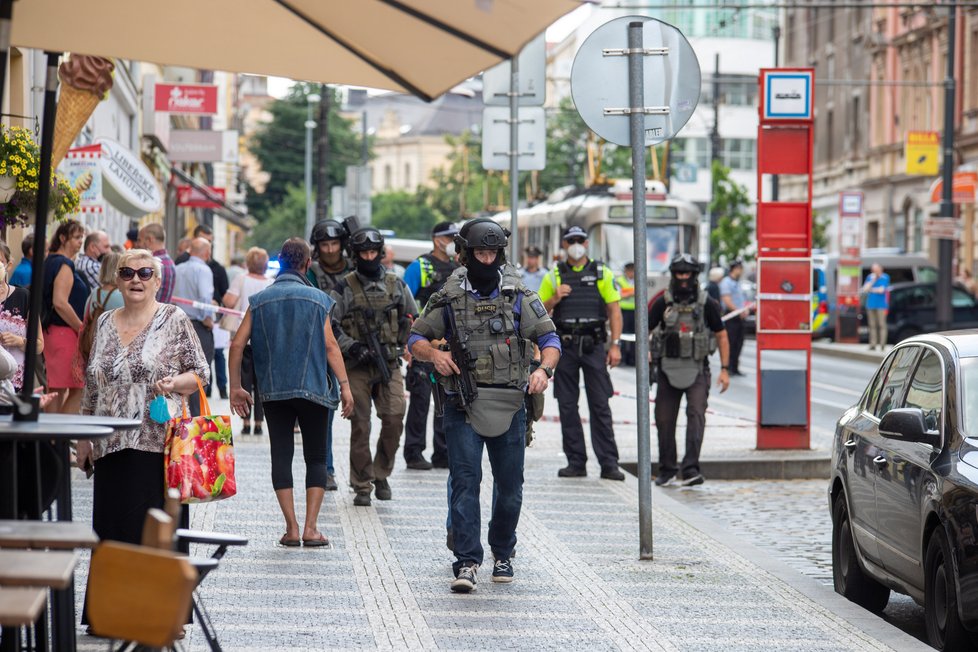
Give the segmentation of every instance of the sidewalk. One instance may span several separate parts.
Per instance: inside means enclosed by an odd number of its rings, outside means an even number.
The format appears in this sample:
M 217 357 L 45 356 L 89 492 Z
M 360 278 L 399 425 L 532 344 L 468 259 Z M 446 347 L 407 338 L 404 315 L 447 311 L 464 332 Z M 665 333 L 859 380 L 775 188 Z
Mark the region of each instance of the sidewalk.
M 586 479 L 557 479 L 556 470 L 564 465 L 558 424 L 542 423 L 534 446 L 527 450 L 525 495 L 513 585 L 492 585 L 487 565 L 479 573 L 478 591 L 466 596 L 449 592 L 451 554 L 445 547 L 446 471 L 408 472 L 399 458 L 391 483 L 395 499 L 356 509 L 347 487 L 349 422 L 337 420 L 335 451 L 341 491 L 328 493 L 319 524 L 333 543 L 329 549 L 285 549 L 274 544 L 284 530 L 270 483 L 267 438 L 237 437 L 238 495 L 230 500 L 192 508 L 193 526 L 249 536 L 249 547 L 232 550 L 203 586 L 203 596 L 227 650 L 457 649 L 832 650 L 924 650 L 918 642 L 735 537 L 658 489 L 653 492 L 654 561 L 639 561 L 637 481 L 629 476 L 625 483 L 599 480 L 593 459 Z M 79 473 L 75 473 L 76 519 L 89 518 L 91 485 Z M 79 636 L 79 650 L 104 650 L 105 642 Z M 488 514 L 491 483 L 486 463 L 482 514 Z M 198 630 L 188 630 L 191 650 L 205 650 Z M 296 485 L 302 487 L 301 446 L 296 445 Z M 79 602 L 88 569 L 82 568 L 77 576 Z M 227 410 L 226 401 L 216 401 L 215 410 Z

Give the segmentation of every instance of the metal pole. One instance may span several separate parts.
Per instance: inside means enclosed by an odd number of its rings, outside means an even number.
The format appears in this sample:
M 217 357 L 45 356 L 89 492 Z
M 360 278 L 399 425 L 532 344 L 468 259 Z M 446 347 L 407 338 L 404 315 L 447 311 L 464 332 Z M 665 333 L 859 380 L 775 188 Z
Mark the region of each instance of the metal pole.
M 772 30 L 774 45 L 774 68 L 779 67 L 779 44 L 781 33 L 780 25 L 775 25 Z M 778 175 L 772 175 L 771 180 L 771 198 L 773 202 L 779 201 L 779 180 Z
M 519 263 L 519 251 L 517 214 L 518 208 L 519 140 L 518 136 L 519 120 L 519 56 L 513 56 L 511 60 L 511 75 L 509 99 L 510 109 L 510 198 L 511 212 L 510 261 L 513 265 Z
M 306 202 L 305 234 L 311 234 L 315 221 L 315 206 L 313 198 L 312 183 L 312 141 L 313 129 L 315 125 L 312 112 L 313 108 L 313 104 L 310 97 L 307 102 L 307 120 L 305 123 L 306 134 L 305 143 L 305 163 L 304 178 Z
M 940 217 L 949 218 L 954 217 L 953 194 L 953 152 L 954 148 L 955 60 L 956 4 L 950 4 L 948 8 L 948 36 L 947 69 L 945 81 L 942 186 L 942 199 L 940 207 Z M 955 240 L 941 238 L 938 244 L 938 256 L 939 264 L 936 300 L 938 330 L 946 330 L 951 327 L 952 319 L 951 301 L 952 269 L 955 251 Z
M 714 176 L 714 163 L 720 160 L 719 111 L 719 70 L 720 54 L 715 53 L 715 64 L 712 82 L 712 106 L 714 119 L 710 137 L 711 147 L 710 169 L 711 175 L 710 205 L 712 206 L 715 197 L 716 183 Z M 711 234 L 717 229 L 718 216 L 714 210 L 708 208 L 709 229 Z M 712 237 L 707 240 L 710 261 L 714 261 L 716 252 L 712 251 Z
M 648 367 L 644 363 L 648 358 L 648 315 L 646 195 L 646 156 L 644 130 L 644 85 L 643 22 L 629 22 L 628 33 L 629 62 L 628 66 L 630 119 L 630 141 L 632 153 L 633 177 L 632 195 L 634 228 L 635 302 L 636 363 L 637 413 L 640 549 L 640 559 L 653 559 L 653 544 L 651 491 L 650 412 L 647 397 L 649 393 Z
M 320 91 L 321 101 L 319 109 L 318 124 L 320 130 L 318 134 L 317 145 L 317 168 L 316 172 L 317 184 L 316 193 L 317 215 L 318 219 L 325 219 L 329 217 L 328 203 L 330 196 L 330 191 L 328 179 L 328 167 L 329 149 L 328 128 L 331 97 L 330 91 L 326 84 L 320 84 Z

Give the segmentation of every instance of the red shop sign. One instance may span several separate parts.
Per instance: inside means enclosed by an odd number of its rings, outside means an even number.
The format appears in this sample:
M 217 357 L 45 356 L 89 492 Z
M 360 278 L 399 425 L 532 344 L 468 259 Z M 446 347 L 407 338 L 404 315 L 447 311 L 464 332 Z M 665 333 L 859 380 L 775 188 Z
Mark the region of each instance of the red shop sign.
M 195 84 L 180 84 L 158 83 L 155 88 L 155 100 L 154 107 L 156 111 L 174 113 L 206 115 L 212 115 L 217 113 L 218 106 L 216 85 Z
M 223 207 L 226 195 L 226 189 L 215 187 L 207 187 L 207 193 L 193 186 L 187 185 L 176 187 L 177 193 L 177 203 L 178 207 L 198 208 L 209 208 L 214 209 Z

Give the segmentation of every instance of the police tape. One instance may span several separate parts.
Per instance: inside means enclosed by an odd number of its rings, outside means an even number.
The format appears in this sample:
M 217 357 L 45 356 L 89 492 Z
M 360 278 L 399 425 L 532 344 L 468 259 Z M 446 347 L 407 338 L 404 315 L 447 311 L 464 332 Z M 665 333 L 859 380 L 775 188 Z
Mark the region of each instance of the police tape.
M 191 306 L 198 309 L 222 314 L 226 314 L 238 317 L 244 317 L 245 313 L 240 311 L 215 305 L 178 297 L 171 297 L 172 302 Z

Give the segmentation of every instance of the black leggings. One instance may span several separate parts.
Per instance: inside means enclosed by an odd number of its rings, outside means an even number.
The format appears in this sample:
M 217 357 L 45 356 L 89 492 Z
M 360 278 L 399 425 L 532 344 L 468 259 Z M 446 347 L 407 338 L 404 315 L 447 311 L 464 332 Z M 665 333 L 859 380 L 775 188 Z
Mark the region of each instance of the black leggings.
M 254 418 L 256 423 L 264 421 L 264 414 L 263 405 L 260 397 L 256 380 L 253 358 L 253 351 L 251 345 L 247 344 L 243 351 L 241 365 L 241 382 L 242 388 L 249 392 L 253 396 L 254 404 Z M 251 410 L 249 409 L 248 415 L 244 417 L 245 421 L 251 419 Z
M 272 467 L 272 483 L 275 490 L 293 488 L 292 464 L 294 452 L 294 428 L 297 420 L 301 429 L 304 459 L 306 466 L 306 488 L 318 487 L 325 489 L 327 477 L 327 454 L 326 445 L 328 408 L 304 399 L 292 399 L 264 402 L 264 409 L 268 427 Z

